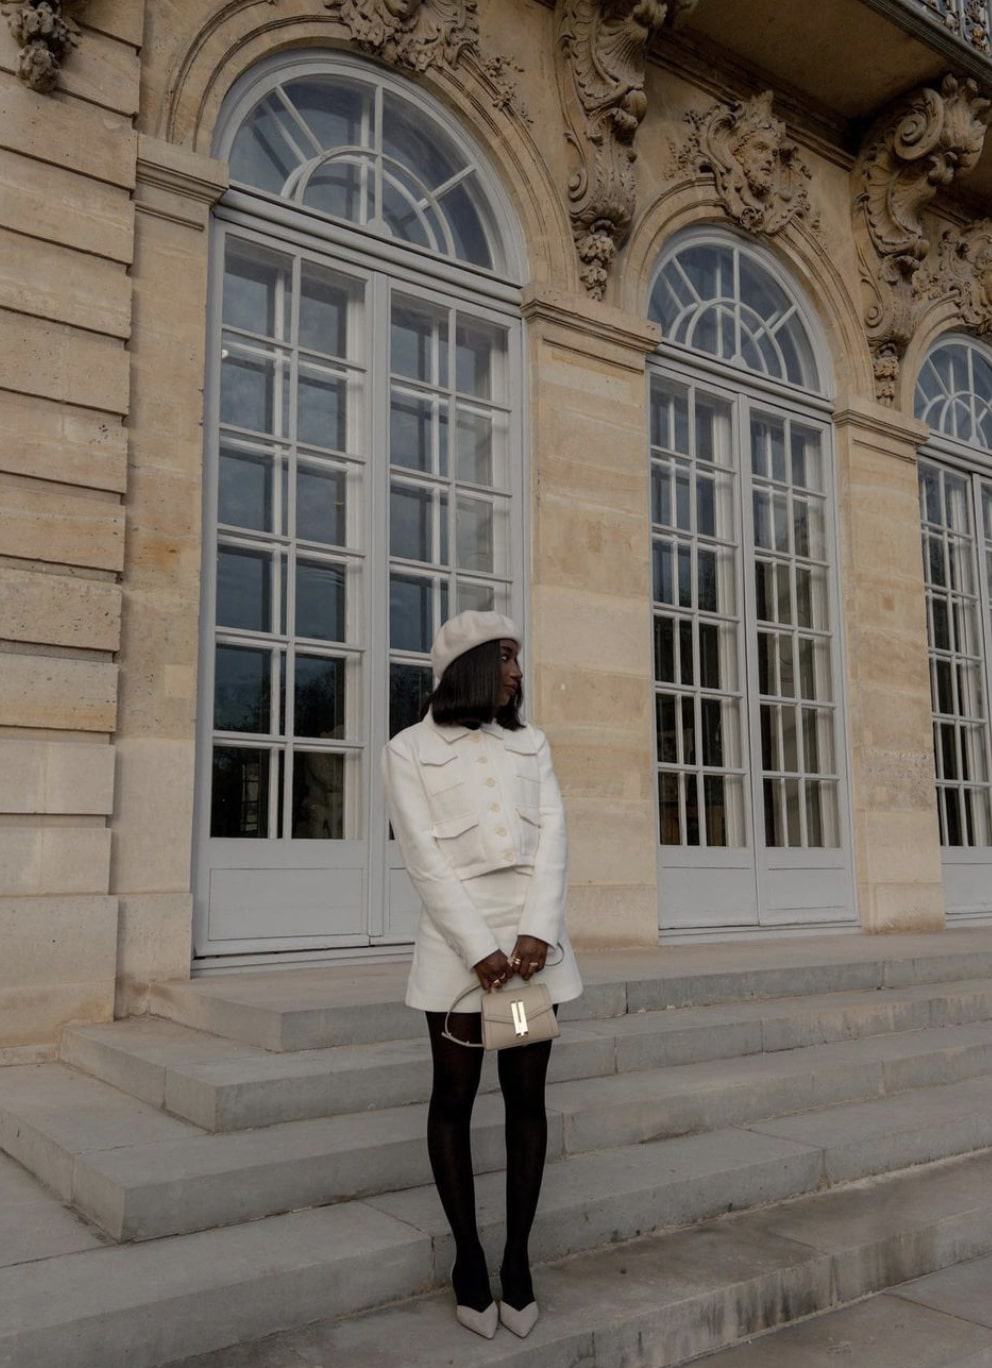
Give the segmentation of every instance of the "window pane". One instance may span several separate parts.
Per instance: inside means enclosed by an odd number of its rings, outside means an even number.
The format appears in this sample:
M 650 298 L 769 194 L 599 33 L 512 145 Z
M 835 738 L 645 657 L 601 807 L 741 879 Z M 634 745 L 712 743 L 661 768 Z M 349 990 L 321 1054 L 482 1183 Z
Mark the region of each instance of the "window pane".
M 345 677 L 346 663 L 342 660 L 299 655 L 295 657 L 294 720 L 293 734 L 302 737 L 338 739 L 345 736 Z
M 298 466 L 296 514 L 297 536 L 302 539 L 344 546 L 347 542 L 346 501 L 347 479 L 345 471 L 307 464 L 301 461 Z
M 296 636 L 336 641 L 345 641 L 346 573 L 343 567 L 299 559 L 296 565 Z
M 297 750 L 293 756 L 292 799 L 292 838 L 297 839 L 344 839 L 345 780 L 345 757 L 341 755 Z
M 457 564 L 459 568 L 491 573 L 496 572 L 495 555 L 495 526 L 496 516 L 493 504 L 487 501 L 458 496 L 456 508 L 456 524 Z
M 288 365 L 285 358 L 248 352 L 227 342 L 222 351 L 220 400 L 220 420 L 223 424 L 277 436 L 285 436 L 288 431 Z
M 460 480 L 490 487 L 504 483 L 502 472 L 503 464 L 501 459 L 503 443 L 505 439 L 505 428 L 500 416 L 470 410 L 459 404 L 457 417 L 458 476 Z
M 272 630 L 271 609 L 272 559 L 267 553 L 223 546 L 217 554 L 216 622 L 220 626 L 267 632 Z
M 211 836 L 219 838 L 263 838 L 268 836 L 269 783 L 270 751 L 222 746 L 215 746 L 213 753 L 211 804 Z
M 394 556 L 426 562 L 433 562 L 433 497 L 431 489 L 395 482 L 391 483 L 390 502 L 390 552 Z
M 318 446 L 343 451 L 347 449 L 347 386 L 344 378 L 332 373 L 301 367 L 298 384 L 297 432 L 299 441 Z
M 305 77 L 289 82 L 285 88 L 286 94 L 317 140 L 325 148 L 330 149 L 340 146 L 355 146 L 362 142 L 363 115 L 368 120 L 371 90 L 338 74 Z
M 390 645 L 393 650 L 429 652 L 433 634 L 432 580 L 394 574 L 390 578 Z
M 447 314 L 436 311 L 421 303 L 394 296 L 391 313 L 391 370 L 395 374 L 426 384 L 443 386 L 447 384 Z
M 390 737 L 420 720 L 428 697 L 432 690 L 432 673 L 430 667 L 394 662 L 390 667 L 390 715 L 389 719 Z
M 306 181 L 302 201 L 307 207 L 332 217 L 364 225 L 371 216 L 370 197 L 365 187 L 371 184 L 374 173 L 373 158 L 354 155 L 321 164 Z
M 275 531 L 273 495 L 273 458 L 265 454 L 256 454 L 223 445 L 220 450 L 218 488 L 218 522 L 234 526 L 261 531 Z
M 434 400 L 394 392 L 390 412 L 390 459 L 393 464 L 421 471 L 430 471 L 434 467 L 432 438 L 436 408 Z
M 218 644 L 215 656 L 214 726 L 216 730 L 252 733 L 267 733 L 270 729 L 270 698 L 271 656 L 268 651 L 248 649 Z
M 506 339 L 505 329 L 481 321 L 460 316 L 456 328 L 456 387 L 460 392 L 477 398 L 490 400 L 503 398 L 502 365 Z
M 659 816 L 660 838 L 662 844 L 673 845 L 681 845 L 681 827 L 679 809 L 678 776 L 670 772 L 661 772 L 658 777 L 659 787 Z
M 225 325 L 272 338 L 285 339 L 288 333 L 288 307 L 291 272 L 291 261 L 255 244 L 230 236 L 226 239 L 223 299 L 223 321 Z
M 341 278 L 310 263 L 304 262 L 301 269 L 301 285 L 299 321 L 299 346 L 340 357 L 347 356 L 347 326 L 350 288 Z
M 478 611 L 502 611 L 502 603 L 497 604 L 495 586 L 488 584 L 476 584 L 459 579 L 457 594 L 457 612 L 469 610 Z

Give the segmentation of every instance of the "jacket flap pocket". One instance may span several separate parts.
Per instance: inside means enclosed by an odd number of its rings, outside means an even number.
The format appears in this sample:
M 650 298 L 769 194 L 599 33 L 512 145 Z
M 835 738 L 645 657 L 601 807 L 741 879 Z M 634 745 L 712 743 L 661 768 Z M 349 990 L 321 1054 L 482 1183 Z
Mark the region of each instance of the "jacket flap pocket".
M 542 825 L 542 821 L 541 814 L 539 809 L 517 804 L 517 811 L 521 818 L 532 825 L 539 827 Z
M 504 749 L 518 754 L 535 755 L 539 749 L 531 727 L 526 727 L 516 732 L 508 732 L 503 738 Z
M 456 759 L 456 752 L 454 748 L 442 739 L 427 735 L 420 739 L 417 746 L 417 755 L 421 764 L 434 767 L 446 765 Z
M 467 812 L 457 816 L 435 821 L 431 829 L 434 836 L 439 839 L 454 838 L 480 823 L 477 813 Z

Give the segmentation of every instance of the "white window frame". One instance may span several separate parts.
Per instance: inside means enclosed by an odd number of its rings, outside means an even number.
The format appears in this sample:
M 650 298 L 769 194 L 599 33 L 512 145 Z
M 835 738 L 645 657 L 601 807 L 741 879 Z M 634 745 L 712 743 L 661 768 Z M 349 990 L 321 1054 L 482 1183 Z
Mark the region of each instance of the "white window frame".
M 388 296 L 390 288 L 466 311 L 507 329 L 507 396 L 509 404 L 507 447 L 509 609 L 528 638 L 525 588 L 530 558 L 526 424 L 521 280 L 526 279 L 524 246 L 515 217 L 497 176 L 435 102 L 401 78 L 361 59 L 330 51 L 308 50 L 289 59 L 276 53 L 238 81 L 225 103 L 214 149 L 221 157 L 266 85 L 334 70 L 391 87 L 439 124 L 473 158 L 489 198 L 504 257 L 499 272 L 486 271 L 351 227 L 264 192 L 229 190 L 214 210 L 211 227 L 204 418 L 205 437 L 197 771 L 194 805 L 194 972 L 232 971 L 248 967 L 341 959 L 404 958 L 412 935 L 412 912 L 405 927 L 389 926 L 385 903 L 389 881 L 401 864 L 395 847 L 387 847 L 388 826 L 379 777 L 378 753 L 388 737 L 389 507 L 390 466 L 374 454 L 389 451 Z M 367 565 L 363 601 L 354 607 L 364 625 L 355 642 L 334 651 L 367 660 L 362 687 L 363 736 L 357 744 L 333 742 L 329 750 L 365 749 L 362 791 L 362 840 L 368 844 L 366 903 L 369 914 L 367 937 L 342 936 L 316 950 L 273 940 L 261 951 L 225 947 L 205 955 L 205 853 L 210 837 L 210 788 L 213 723 L 219 405 L 224 236 L 229 231 L 279 252 L 302 252 L 321 266 L 366 278 L 366 389 L 363 419 L 367 434 L 363 538 L 347 555 Z M 376 680 L 372 660 L 382 667 Z
M 967 480 L 974 542 L 973 572 L 976 576 L 979 617 L 979 637 L 983 648 L 984 658 L 981 682 L 985 692 L 986 738 L 986 760 L 992 777 L 992 591 L 984 565 L 986 553 L 980 490 L 982 481 L 992 482 L 992 451 L 931 429 L 929 437 L 919 450 L 919 460 L 953 471 Z M 953 846 L 940 844 L 942 863 L 949 867 L 992 868 L 992 846 Z M 992 908 L 987 904 L 948 908 L 948 919 L 956 924 L 988 925 L 992 918 Z M 973 336 L 956 332 L 941 335 L 928 351 L 924 363 L 933 353 L 949 343 L 962 344 L 980 353 L 992 364 L 992 351 Z M 929 629 L 927 635 L 928 669 L 931 655 Z M 934 788 L 938 788 L 935 757 Z
M 837 464 L 833 424 L 833 365 L 820 326 L 799 284 L 773 255 L 725 228 L 707 226 L 686 229 L 673 236 L 660 254 L 651 277 L 649 300 L 657 277 L 670 258 L 688 246 L 708 245 L 739 250 L 773 276 L 795 305 L 809 340 L 820 386 L 819 393 L 663 339 L 648 360 L 646 382 L 649 395 L 652 376 L 695 385 L 733 403 L 737 463 L 734 474 L 740 558 L 736 584 L 739 594 L 742 758 L 745 774 L 747 847 L 662 846 L 657 783 L 653 793 L 661 938 L 667 943 L 684 940 L 745 938 L 754 935 L 856 930 L 860 929 L 854 861 L 854 834 L 850 782 L 853 764 L 845 695 L 846 668 L 844 623 L 841 615 Z M 758 627 L 753 586 L 754 534 L 752 513 L 741 506 L 752 485 L 746 465 L 750 454 L 749 413 L 762 408 L 822 429 L 826 515 L 824 534 L 830 565 L 826 589 L 832 642 L 831 680 L 836 713 L 835 754 L 838 789 L 838 847 L 758 847 L 762 777 L 756 644 Z M 700 849 L 718 865 L 740 869 L 742 853 L 753 859 L 757 885 L 757 921 L 677 929 L 665 924 L 665 869 L 689 863 Z M 821 850 L 827 867 L 834 867 L 833 854 L 843 858 L 847 879 L 846 906 L 814 921 L 796 921 L 769 908 L 767 895 L 768 871 L 799 874 Z

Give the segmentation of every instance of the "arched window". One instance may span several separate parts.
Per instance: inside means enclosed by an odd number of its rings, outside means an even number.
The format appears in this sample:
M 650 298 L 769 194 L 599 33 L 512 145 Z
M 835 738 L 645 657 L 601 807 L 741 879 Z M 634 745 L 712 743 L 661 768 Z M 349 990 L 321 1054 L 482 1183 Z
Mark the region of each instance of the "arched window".
M 196 941 L 198 956 L 301 955 L 408 940 L 418 906 L 388 834 L 378 771 L 378 752 L 389 735 L 417 720 L 431 681 L 428 653 L 433 633 L 446 615 L 467 607 L 520 611 L 520 250 L 517 229 L 494 175 L 461 131 L 418 87 L 359 59 L 309 52 L 264 63 L 232 90 L 222 112 L 214 150 L 230 159 L 233 187 L 216 211 L 207 421 L 205 583 Z
M 834 571 L 833 475 L 829 400 L 823 394 L 827 366 L 816 341 L 816 325 L 798 293 L 766 253 L 719 230 L 686 233 L 671 244 L 659 264 L 650 295 L 650 316 L 662 326 L 662 345 L 649 365 L 655 680 L 662 924 L 667 933 L 708 934 L 736 926 L 804 926 L 854 920 Z
M 992 351 L 969 337 L 948 337 L 936 342 L 922 366 L 915 391 L 915 412 L 932 430 L 918 463 L 934 733 L 937 802 L 944 861 L 945 904 L 949 915 L 958 918 L 987 917 L 992 911 L 992 754 L 990 749 L 989 700 L 992 692 Z

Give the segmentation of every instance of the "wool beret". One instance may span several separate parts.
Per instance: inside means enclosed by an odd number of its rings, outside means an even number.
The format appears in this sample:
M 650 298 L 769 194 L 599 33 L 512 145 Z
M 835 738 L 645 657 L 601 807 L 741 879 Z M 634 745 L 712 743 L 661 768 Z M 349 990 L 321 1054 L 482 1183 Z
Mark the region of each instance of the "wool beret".
M 486 642 L 503 639 L 511 639 L 520 645 L 521 636 L 518 628 L 509 617 L 496 612 L 467 610 L 449 619 L 441 626 L 434 639 L 431 650 L 431 660 L 435 680 L 439 681 L 452 661 L 472 649 Z

